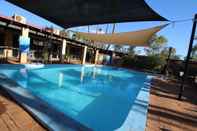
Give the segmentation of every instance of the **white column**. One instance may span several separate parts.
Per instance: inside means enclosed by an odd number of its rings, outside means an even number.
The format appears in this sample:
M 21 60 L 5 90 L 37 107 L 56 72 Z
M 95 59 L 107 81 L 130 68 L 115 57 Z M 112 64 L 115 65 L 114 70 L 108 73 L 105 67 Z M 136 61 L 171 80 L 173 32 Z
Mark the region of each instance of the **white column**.
M 66 51 L 66 47 L 67 43 L 65 39 L 63 40 L 62 51 L 62 55 L 65 55 Z
M 99 50 L 96 50 L 95 57 L 94 65 L 95 64 L 97 64 L 99 52 Z
M 64 60 L 66 52 L 66 47 L 67 43 L 65 39 L 63 39 L 62 44 L 62 48 L 61 57 L 61 61 L 64 62 Z
M 21 51 L 20 58 L 20 63 L 24 64 L 27 63 L 28 57 L 28 52 L 26 51 Z M 24 41 L 25 41 L 26 38 L 28 41 L 29 37 L 29 29 L 27 28 L 22 28 L 22 32 L 21 36 Z M 19 43 L 19 47 L 20 46 L 22 46 L 20 44 L 25 44 L 23 43 Z M 21 41 L 20 40 L 20 42 L 21 42 Z
M 83 55 L 82 64 L 85 64 L 86 60 L 87 48 L 87 46 L 85 46 L 83 51 Z

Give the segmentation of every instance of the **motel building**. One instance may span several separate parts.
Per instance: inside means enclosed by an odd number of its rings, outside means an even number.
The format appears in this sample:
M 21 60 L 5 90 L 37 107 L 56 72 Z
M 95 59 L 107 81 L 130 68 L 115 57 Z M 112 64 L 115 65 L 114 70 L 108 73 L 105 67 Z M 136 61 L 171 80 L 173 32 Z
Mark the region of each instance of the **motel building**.
M 81 40 L 75 40 L 73 33 L 69 33 L 55 29 L 46 27 L 47 28 L 42 28 L 28 23 L 25 17 L 15 14 L 11 17 L 0 16 L 0 63 L 16 63 L 20 64 L 35 63 L 66 63 L 83 64 L 87 63 L 92 64 L 112 64 L 114 58 L 119 57 L 123 55 L 122 53 L 106 50 L 93 46 L 90 43 L 84 42 Z

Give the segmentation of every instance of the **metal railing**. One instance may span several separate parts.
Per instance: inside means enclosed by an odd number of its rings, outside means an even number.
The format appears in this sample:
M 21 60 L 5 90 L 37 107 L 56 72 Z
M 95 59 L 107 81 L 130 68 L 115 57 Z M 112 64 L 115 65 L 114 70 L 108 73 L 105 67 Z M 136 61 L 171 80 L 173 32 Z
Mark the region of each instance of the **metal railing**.
M 17 48 L 6 46 L 0 46 L 0 63 L 7 63 L 9 61 L 19 62 L 20 60 L 20 52 L 19 48 Z M 27 55 L 28 55 L 27 58 L 29 63 L 35 62 L 38 63 L 45 63 L 47 61 L 44 57 L 44 51 L 38 50 L 30 50 Z M 71 61 L 81 61 L 81 56 L 79 55 L 74 54 L 70 54 L 66 59 L 64 55 L 63 58 L 64 56 L 64 61 L 68 62 Z M 56 61 L 60 61 L 59 52 L 52 52 L 49 59 L 50 62 Z
M 20 53 L 19 54 L 19 49 L 17 48 L 15 48 L 7 46 L 0 46 L 0 63 L 7 63 L 9 61 L 15 61 L 13 62 L 19 61 Z

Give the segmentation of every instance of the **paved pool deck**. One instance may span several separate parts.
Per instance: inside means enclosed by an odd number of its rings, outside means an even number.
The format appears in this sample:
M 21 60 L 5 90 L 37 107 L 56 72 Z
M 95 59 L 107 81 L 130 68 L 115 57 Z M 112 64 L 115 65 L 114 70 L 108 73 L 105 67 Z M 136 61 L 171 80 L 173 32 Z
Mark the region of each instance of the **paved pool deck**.
M 177 99 L 177 93 L 179 92 L 180 86 L 180 82 L 177 81 L 157 79 L 153 79 L 152 83 L 148 113 L 148 117 L 146 126 L 146 131 L 197 131 L 197 86 L 186 86 L 185 89 L 183 96 L 184 96 L 182 101 L 178 100 Z
M 17 104 L 16 103 L 9 95 L 9 94 L 4 91 L 6 90 L 2 90 L 0 87 L 0 131 L 46 131 L 46 129 L 39 124 L 36 120 L 21 107 Z

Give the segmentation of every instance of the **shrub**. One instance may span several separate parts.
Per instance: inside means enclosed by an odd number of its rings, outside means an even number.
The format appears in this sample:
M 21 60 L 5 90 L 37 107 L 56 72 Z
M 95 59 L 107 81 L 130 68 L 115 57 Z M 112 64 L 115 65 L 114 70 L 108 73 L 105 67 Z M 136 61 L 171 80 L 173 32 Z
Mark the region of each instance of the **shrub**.
M 120 64 L 124 67 L 132 68 L 136 68 L 144 70 L 155 71 L 161 71 L 164 66 L 166 62 L 165 58 L 162 57 L 158 55 L 153 55 L 151 56 L 126 56 L 122 57 L 121 63 L 123 64 Z

